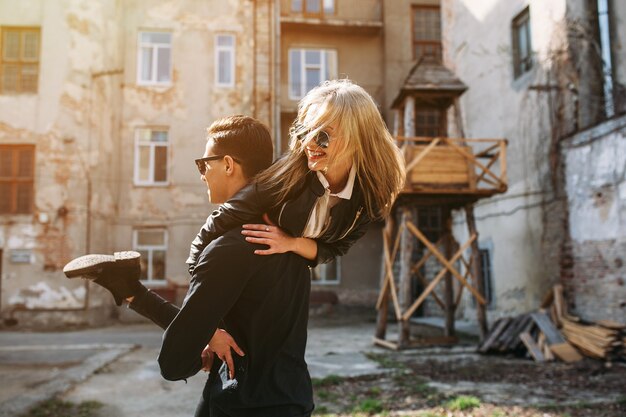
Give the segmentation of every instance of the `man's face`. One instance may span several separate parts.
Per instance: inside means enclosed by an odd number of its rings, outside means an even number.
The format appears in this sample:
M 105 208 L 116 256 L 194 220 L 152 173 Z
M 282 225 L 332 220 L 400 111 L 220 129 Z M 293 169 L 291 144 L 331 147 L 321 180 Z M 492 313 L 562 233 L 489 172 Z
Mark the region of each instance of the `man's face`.
M 225 202 L 229 198 L 227 185 L 231 178 L 227 174 L 224 158 L 205 162 L 206 168 L 205 174 L 201 176 L 202 181 L 204 181 L 207 186 L 207 192 L 210 202 L 214 204 L 220 204 Z M 213 141 L 208 139 L 203 157 L 215 156 L 216 154 L 213 150 Z

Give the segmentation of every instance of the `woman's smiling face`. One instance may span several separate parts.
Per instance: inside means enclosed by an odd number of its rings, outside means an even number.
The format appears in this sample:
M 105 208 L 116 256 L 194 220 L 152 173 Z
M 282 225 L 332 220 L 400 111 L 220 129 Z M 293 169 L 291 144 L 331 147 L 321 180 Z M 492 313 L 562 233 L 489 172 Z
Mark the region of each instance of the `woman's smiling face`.
M 307 142 L 305 146 L 305 152 L 307 159 L 308 168 L 312 171 L 319 171 L 325 174 L 328 170 L 333 168 L 341 157 L 339 153 L 340 144 L 339 143 L 342 139 L 339 135 L 339 131 L 335 123 L 329 125 L 320 131 L 319 136 L 320 134 L 323 141 L 327 138 L 323 135 L 328 135 L 327 147 L 320 146 L 315 139 L 312 139 Z

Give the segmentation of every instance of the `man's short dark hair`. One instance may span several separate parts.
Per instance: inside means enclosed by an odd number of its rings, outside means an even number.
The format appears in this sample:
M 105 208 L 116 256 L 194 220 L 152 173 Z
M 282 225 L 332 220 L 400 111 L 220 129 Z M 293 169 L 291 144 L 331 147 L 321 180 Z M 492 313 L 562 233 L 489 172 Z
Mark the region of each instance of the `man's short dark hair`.
M 273 144 L 269 130 L 265 124 L 251 117 L 240 115 L 235 115 L 215 120 L 207 130 L 207 140 L 212 140 L 214 153 L 221 155 L 229 155 L 239 160 L 241 164 L 244 175 L 248 180 L 271 165 L 273 158 Z

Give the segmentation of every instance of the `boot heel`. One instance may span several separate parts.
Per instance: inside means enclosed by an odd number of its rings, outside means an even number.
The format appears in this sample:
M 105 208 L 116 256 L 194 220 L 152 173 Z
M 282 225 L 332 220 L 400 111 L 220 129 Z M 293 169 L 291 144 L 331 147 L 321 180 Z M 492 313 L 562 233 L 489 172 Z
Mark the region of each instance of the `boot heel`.
M 130 266 L 139 265 L 140 256 L 141 256 L 139 252 L 133 251 L 122 251 L 120 252 L 115 252 L 114 255 L 115 263 L 121 266 Z

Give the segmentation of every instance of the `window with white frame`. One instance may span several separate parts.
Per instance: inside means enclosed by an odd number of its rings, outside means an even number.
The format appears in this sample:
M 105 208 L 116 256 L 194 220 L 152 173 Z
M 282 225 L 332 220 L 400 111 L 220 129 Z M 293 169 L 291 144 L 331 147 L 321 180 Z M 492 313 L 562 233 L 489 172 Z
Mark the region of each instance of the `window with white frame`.
M 319 14 L 335 14 L 335 0 L 291 0 L 291 8 L 292 12 L 310 14 L 318 15 Z
M 141 271 L 140 280 L 155 283 L 165 283 L 166 260 L 167 244 L 167 230 L 158 228 L 147 228 L 143 229 L 135 229 L 133 235 L 133 248 L 142 255 L 140 260 Z
M 312 282 L 315 284 L 340 284 L 340 268 L 341 264 L 339 256 L 329 263 L 317 265 L 312 271 Z
M 169 148 L 168 133 L 167 129 L 143 128 L 137 128 L 135 134 L 134 181 L 136 185 L 166 185 L 168 182 L 168 152 Z
M 171 33 L 165 32 L 146 32 L 139 32 L 138 64 L 137 75 L 137 80 L 138 84 L 149 85 L 157 85 L 161 84 L 166 85 L 170 84 L 171 80 L 171 37 Z
M 297 100 L 301 98 L 309 91 L 324 81 L 337 78 L 337 53 L 335 50 L 315 49 L 291 49 L 289 52 L 289 95 L 290 99 Z
M 235 36 L 233 35 L 220 34 L 215 36 L 215 75 L 216 85 L 222 87 L 233 87 L 235 83 Z

